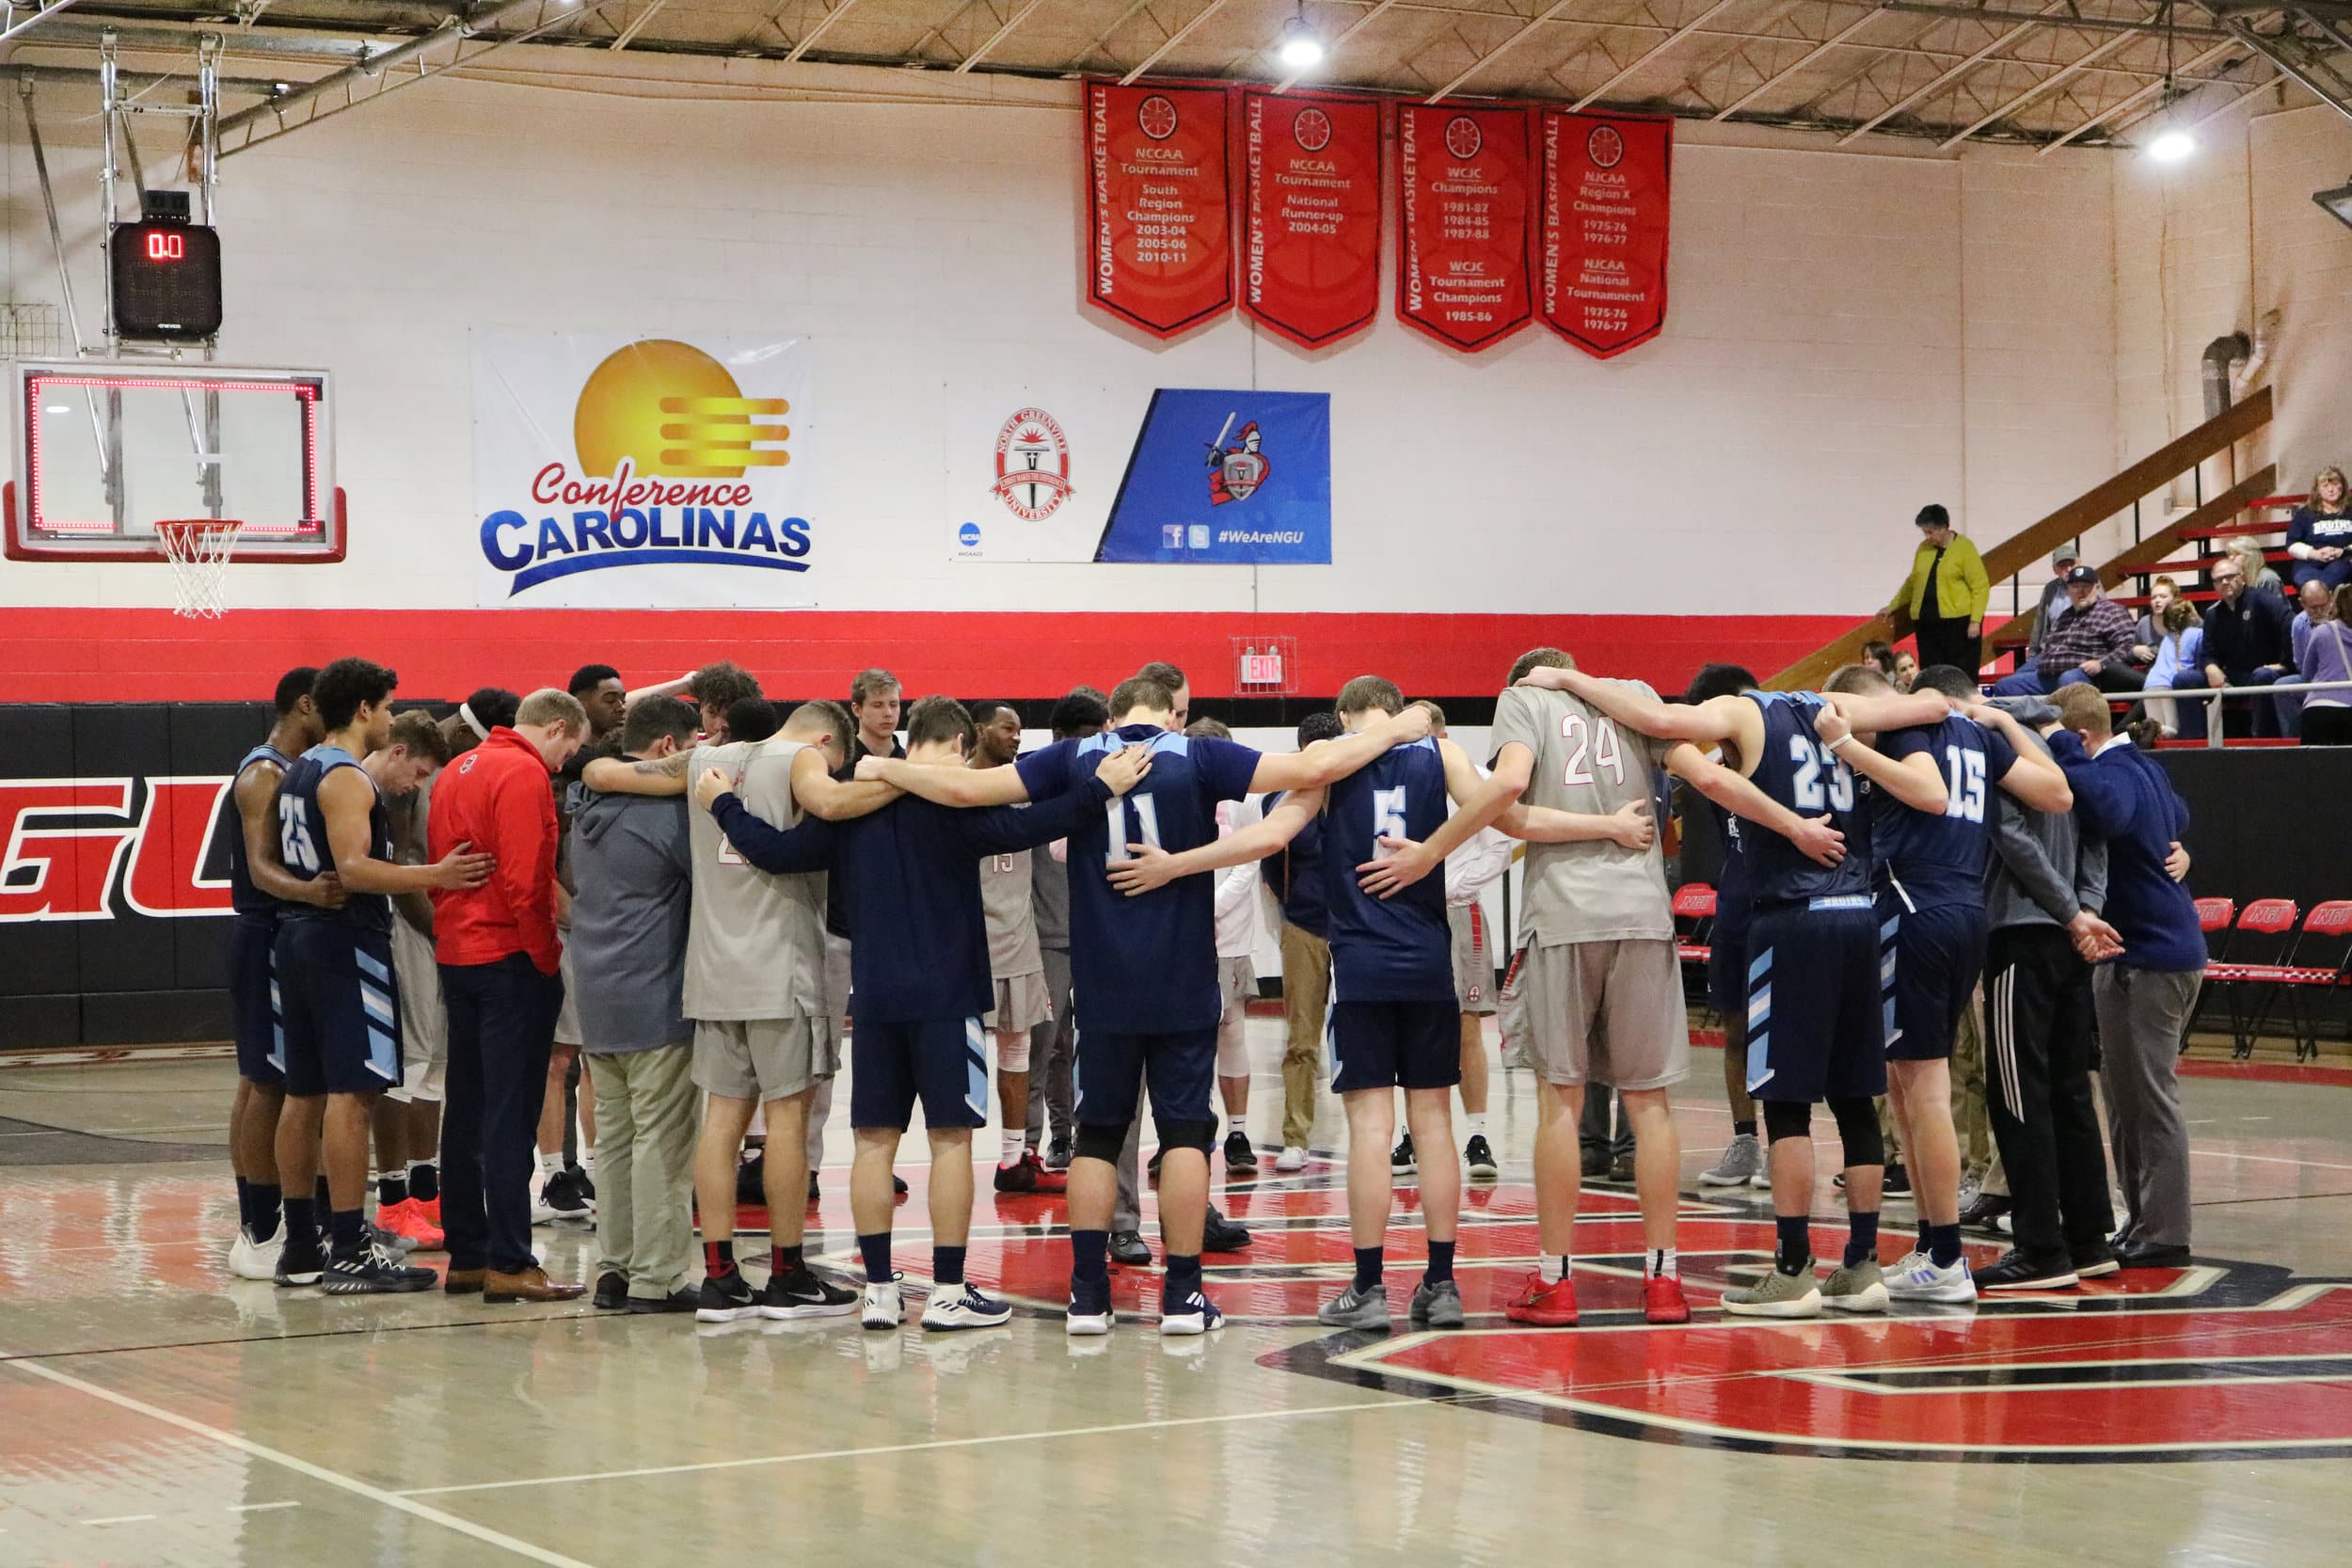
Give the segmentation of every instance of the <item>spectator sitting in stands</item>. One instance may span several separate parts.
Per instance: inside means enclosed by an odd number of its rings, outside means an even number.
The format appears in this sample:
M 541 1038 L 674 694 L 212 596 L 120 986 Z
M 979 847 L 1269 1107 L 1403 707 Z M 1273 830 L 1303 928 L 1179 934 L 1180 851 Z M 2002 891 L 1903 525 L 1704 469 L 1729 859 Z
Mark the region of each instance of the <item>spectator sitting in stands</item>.
M 2153 665 L 2165 632 L 2165 610 L 2180 596 L 2176 579 L 2168 575 L 2160 575 L 2152 579 L 2148 605 L 2136 623 L 2133 646 L 2130 651 L 2130 659 L 2144 670 Z
M 2310 643 L 2313 630 L 2334 618 L 2333 593 L 2317 576 L 2302 578 L 2297 594 L 2301 607 L 2292 619 L 2289 641 L 2294 671 L 2280 681 L 2274 701 L 2282 736 L 2299 737 L 2301 714 L 2306 703 L 2301 687 L 2315 678 L 2309 673 Z
M 2236 559 L 2252 592 L 2266 594 L 2285 605 L 2285 589 L 2279 573 L 2268 564 L 2264 546 L 2249 538 L 2238 538 L 2225 546 L 2225 557 Z
M 1918 658 L 1910 650 L 1901 650 L 1895 655 L 1894 668 L 1890 678 L 1898 692 L 1908 694 L 1913 690 L 1920 666 Z M 1971 671 L 1970 674 L 1973 678 L 1975 672 Z
M 2078 565 L 2079 552 L 2077 546 L 2070 542 L 2059 546 L 2053 551 L 2051 559 L 2053 577 L 2043 585 L 2028 643 L 2020 664 L 2019 673 L 2028 673 L 2036 669 L 2054 621 L 2065 600 L 2068 575 Z
M 2308 581 L 2320 580 L 2331 592 L 2352 580 L 2352 499 L 2343 469 L 2332 465 L 2319 469 L 2305 503 L 2293 511 L 2287 531 L 2286 547 L 2294 559 L 2291 570 L 2298 589 Z
M 2347 629 L 2347 620 L 2352 618 L 2352 582 L 2335 589 L 2328 619 L 2313 618 L 2302 658 L 2298 665 L 2304 682 L 2352 681 L 2352 629 Z M 2312 692 L 2303 705 L 2300 739 L 2303 745 L 2352 745 L 2352 689 Z
M 2067 574 L 2064 586 L 2070 603 L 2060 613 L 2042 641 L 2039 663 L 1998 681 L 1992 690 L 1999 696 L 2038 696 L 2050 694 L 2062 685 L 2090 682 L 2106 690 L 2134 691 L 2140 689 L 2142 677 L 2128 658 L 2135 628 L 2134 619 L 2124 608 L 2105 594 L 2096 568 L 2077 565 Z
M 1859 661 L 1877 669 L 1892 683 L 1896 670 L 1897 655 L 1888 641 L 1874 640 L 1864 644 L 1859 655 Z
M 2247 574 L 2238 557 L 2232 553 L 2213 567 L 2210 578 L 2220 596 L 2206 618 L 2201 657 L 2207 689 L 2273 684 L 2286 671 L 2291 657 L 2288 612 L 2278 595 L 2249 589 Z M 2267 700 L 2255 705 L 2241 697 L 2225 702 L 2225 736 L 2271 736 L 2277 733 L 2277 708 Z
M 2204 706 L 2199 703 L 2176 704 L 2171 698 L 2155 696 L 2156 692 L 2205 685 L 2201 665 L 2203 624 L 2194 602 L 2177 597 L 2166 609 L 2161 638 L 2156 645 L 2154 659 L 2147 673 L 2144 689 L 2150 694 L 2145 705 L 2149 717 L 2160 725 L 2165 736 L 2200 739 L 2206 737 Z

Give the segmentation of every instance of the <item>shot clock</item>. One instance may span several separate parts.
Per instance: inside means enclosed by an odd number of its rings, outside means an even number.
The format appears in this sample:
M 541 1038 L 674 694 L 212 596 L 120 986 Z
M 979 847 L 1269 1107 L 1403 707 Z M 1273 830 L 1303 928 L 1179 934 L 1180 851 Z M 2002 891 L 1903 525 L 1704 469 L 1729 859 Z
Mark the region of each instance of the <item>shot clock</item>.
M 113 312 L 118 334 L 131 339 L 203 340 L 216 336 L 223 317 L 218 231 L 209 226 L 151 219 L 116 227 L 110 241 Z

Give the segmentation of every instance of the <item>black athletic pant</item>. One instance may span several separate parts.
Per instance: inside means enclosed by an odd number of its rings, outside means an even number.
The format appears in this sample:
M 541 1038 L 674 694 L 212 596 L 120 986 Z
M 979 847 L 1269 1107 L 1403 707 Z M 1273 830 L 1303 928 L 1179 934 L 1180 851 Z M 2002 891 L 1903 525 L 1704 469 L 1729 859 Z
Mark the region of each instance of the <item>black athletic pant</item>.
M 531 1239 L 530 1185 L 536 1164 L 536 1133 L 563 989 L 561 976 L 542 974 L 525 954 L 515 953 L 487 965 L 438 965 L 448 1017 L 449 1052 L 443 1117 L 442 1209 L 451 1269 L 520 1273 L 536 1265 Z
M 2106 1165 L 2091 1081 L 2096 1056 L 2090 967 L 2077 956 L 2063 927 L 2035 923 L 1991 931 L 1985 982 L 1987 1022 L 1985 1033 L 1989 1117 L 2010 1189 L 2012 1225 L 2017 1250 L 2028 1259 L 2052 1262 L 2102 1243 L 2113 1227 Z
M 1965 617 L 1923 620 L 1915 626 L 1918 664 L 1923 669 L 1938 665 L 1950 665 L 1974 676 L 1983 661 L 1981 638 L 1969 635 L 1969 623 Z

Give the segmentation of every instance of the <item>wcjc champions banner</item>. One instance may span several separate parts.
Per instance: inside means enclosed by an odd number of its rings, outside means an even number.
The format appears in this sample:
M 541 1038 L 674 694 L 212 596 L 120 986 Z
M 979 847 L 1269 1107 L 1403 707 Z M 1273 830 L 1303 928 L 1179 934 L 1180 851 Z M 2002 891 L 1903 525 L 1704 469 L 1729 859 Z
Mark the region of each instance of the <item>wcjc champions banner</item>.
M 612 608 L 797 607 L 814 603 L 807 578 L 818 542 L 804 451 L 813 348 L 804 338 L 736 335 L 681 338 L 476 330 L 472 335 L 478 602 L 485 606 Z

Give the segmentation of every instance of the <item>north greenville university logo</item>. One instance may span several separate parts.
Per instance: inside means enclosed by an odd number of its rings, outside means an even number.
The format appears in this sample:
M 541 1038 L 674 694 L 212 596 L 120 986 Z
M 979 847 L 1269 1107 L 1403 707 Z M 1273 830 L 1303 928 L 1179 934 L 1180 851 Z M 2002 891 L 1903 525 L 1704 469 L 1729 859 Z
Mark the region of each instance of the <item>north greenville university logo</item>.
M 1211 501 L 1214 506 L 1245 500 L 1265 483 L 1271 475 L 1271 462 L 1262 451 L 1262 433 L 1254 420 L 1243 427 L 1238 440 L 1230 447 L 1225 442 L 1235 416 L 1229 415 L 1223 431 L 1210 447 L 1207 459 Z
M 1025 407 L 1012 414 L 1000 428 L 995 446 L 995 479 L 990 490 L 1014 515 L 1032 522 L 1049 518 L 1071 494 L 1069 448 L 1062 427 L 1050 413 L 1039 407 Z

